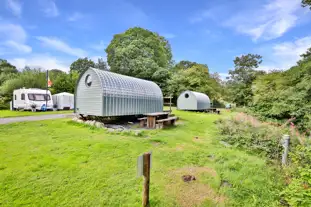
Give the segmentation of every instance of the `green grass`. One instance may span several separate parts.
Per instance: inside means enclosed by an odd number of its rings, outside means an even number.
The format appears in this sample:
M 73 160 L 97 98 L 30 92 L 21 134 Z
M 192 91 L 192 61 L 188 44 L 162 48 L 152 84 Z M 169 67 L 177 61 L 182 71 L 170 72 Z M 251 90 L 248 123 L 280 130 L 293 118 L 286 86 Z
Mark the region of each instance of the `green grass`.
M 56 114 L 69 113 L 73 113 L 73 111 L 72 110 L 56 111 L 52 111 L 40 112 L 22 111 L 16 111 L 4 110 L 0 110 L 0 118 L 14 117 L 31 116 L 43 115 L 52 114 Z
M 4 125 L 0 125 L 0 206 L 141 206 L 142 178 L 136 178 L 136 158 L 144 152 L 152 151 L 152 159 L 150 201 L 152 206 L 167 207 L 174 206 L 277 206 L 279 201 L 278 195 L 283 183 L 280 174 L 277 169 L 267 165 L 265 159 L 235 149 L 227 148 L 220 144 L 218 139 L 219 135 L 214 122 L 221 116 L 217 115 L 174 111 L 173 113 L 181 118 L 177 126 L 170 129 L 146 131 L 142 137 L 127 136 L 119 134 L 110 134 L 102 129 L 94 129 L 68 121 L 68 119 L 52 120 Z M 196 176 L 197 180 L 190 183 L 184 183 L 180 177 L 185 174 L 191 174 Z M 221 187 L 221 179 L 229 182 L 231 186 Z M 228 116 L 225 111 L 222 116 Z

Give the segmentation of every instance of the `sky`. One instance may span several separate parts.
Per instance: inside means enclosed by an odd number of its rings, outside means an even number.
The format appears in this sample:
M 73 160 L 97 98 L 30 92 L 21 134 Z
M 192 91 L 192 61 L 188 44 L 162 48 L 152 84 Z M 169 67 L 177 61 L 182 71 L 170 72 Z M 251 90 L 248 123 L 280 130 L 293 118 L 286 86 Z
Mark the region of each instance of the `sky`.
M 71 62 L 81 57 L 88 57 L 95 60 L 99 57 L 106 59 L 105 49 L 115 34 L 121 33 L 132 27 L 139 26 L 158 33 L 168 39 L 172 48 L 174 61 L 187 60 L 207 64 L 211 72 L 217 72 L 224 76 L 234 67 L 233 60 L 236 56 L 249 53 L 255 53 L 263 56 L 263 62 L 259 69 L 265 70 L 278 69 L 287 69 L 295 64 L 301 54 L 311 47 L 311 10 L 301 7 L 301 0 L 195 0 L 191 1 L 163 0 L 146 1 L 142 0 L 37 0 L 0 0 L 0 58 L 6 59 L 20 69 L 26 65 L 32 67 L 40 67 L 46 69 L 57 68 L 68 72 Z

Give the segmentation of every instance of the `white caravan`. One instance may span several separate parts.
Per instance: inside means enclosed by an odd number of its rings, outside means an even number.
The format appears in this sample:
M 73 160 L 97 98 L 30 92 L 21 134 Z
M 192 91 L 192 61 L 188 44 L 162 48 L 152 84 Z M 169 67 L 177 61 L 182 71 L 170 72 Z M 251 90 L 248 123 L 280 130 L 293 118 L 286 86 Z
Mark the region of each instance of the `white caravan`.
M 13 110 L 46 110 L 53 110 L 53 101 L 51 97 L 51 94 L 49 90 L 48 91 L 40 89 L 35 89 L 31 88 L 29 89 L 24 88 L 20 89 L 14 90 L 13 95 L 13 101 L 12 99 L 13 105 Z M 47 105 L 46 107 L 46 103 L 47 101 Z
M 70 93 L 62 92 L 64 93 L 60 93 L 52 95 L 53 102 L 54 104 L 54 108 L 56 108 L 58 110 L 67 110 L 74 109 L 74 95 Z

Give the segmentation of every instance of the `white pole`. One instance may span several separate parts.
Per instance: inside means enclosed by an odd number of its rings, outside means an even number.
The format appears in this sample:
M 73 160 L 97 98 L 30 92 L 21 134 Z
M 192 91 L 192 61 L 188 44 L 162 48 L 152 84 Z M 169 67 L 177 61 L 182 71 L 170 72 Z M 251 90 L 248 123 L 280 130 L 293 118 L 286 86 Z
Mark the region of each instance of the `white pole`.
M 284 150 L 283 154 L 282 155 L 282 163 L 283 167 L 285 165 L 287 165 L 287 158 L 289 150 L 289 148 L 290 136 L 288 135 L 283 135 L 282 143 Z

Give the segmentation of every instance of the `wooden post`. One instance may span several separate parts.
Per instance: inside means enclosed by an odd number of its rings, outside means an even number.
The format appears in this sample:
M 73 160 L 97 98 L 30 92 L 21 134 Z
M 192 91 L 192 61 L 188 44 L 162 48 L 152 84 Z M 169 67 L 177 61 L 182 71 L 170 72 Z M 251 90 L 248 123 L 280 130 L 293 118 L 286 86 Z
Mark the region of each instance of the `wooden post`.
M 144 180 L 143 191 L 142 206 L 145 207 L 149 207 L 149 193 L 150 175 L 150 163 L 151 153 L 144 153 L 143 158 L 143 172 Z

